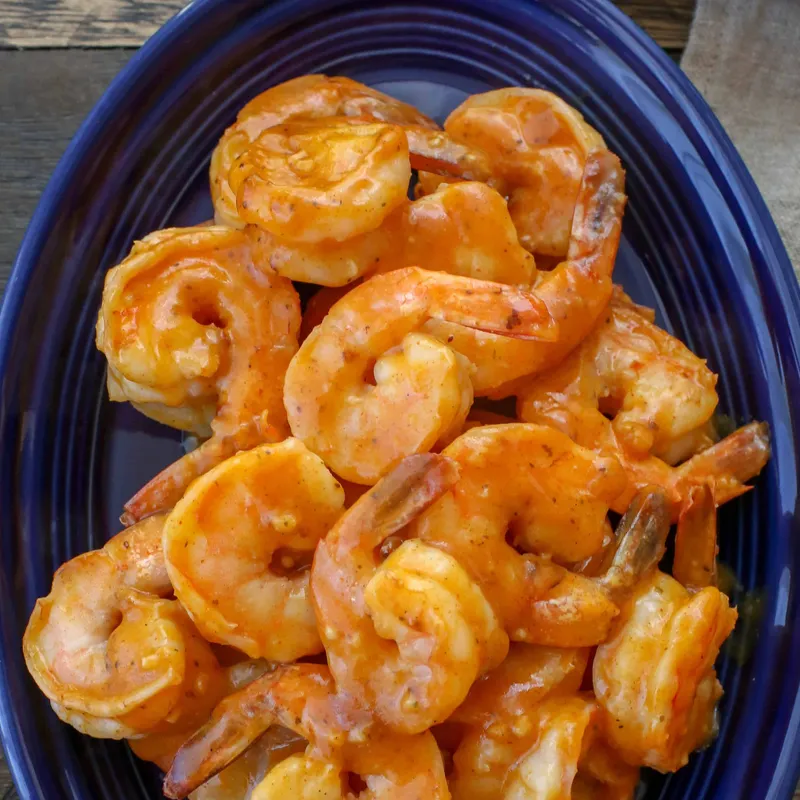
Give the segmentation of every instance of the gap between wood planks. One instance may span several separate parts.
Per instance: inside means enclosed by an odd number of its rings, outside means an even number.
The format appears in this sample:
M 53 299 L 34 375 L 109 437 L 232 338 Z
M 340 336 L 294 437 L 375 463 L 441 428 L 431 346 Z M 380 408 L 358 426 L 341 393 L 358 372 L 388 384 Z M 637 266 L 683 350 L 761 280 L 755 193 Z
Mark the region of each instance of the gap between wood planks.
M 0 0 L 0 49 L 66 48 L 75 47 L 137 47 L 186 5 L 186 0 Z M 628 14 L 665 49 L 682 49 L 686 43 L 696 0 L 615 0 L 615 4 Z

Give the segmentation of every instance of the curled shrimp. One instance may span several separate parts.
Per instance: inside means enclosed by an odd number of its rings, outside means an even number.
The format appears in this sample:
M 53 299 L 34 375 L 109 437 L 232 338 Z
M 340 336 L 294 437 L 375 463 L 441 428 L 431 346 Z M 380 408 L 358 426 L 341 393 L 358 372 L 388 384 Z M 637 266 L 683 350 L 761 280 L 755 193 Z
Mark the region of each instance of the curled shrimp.
M 613 299 L 602 322 L 562 364 L 530 381 L 518 394 L 518 414 L 523 420 L 557 427 L 583 446 L 619 460 L 628 475 L 629 487 L 618 499 L 613 509 L 622 512 L 635 492 L 646 485 L 661 485 L 678 505 L 693 482 L 717 477 L 727 488 L 720 487 L 717 498 L 721 503 L 746 490 L 737 476 L 746 480 L 759 472 L 770 453 L 764 427 L 747 427 L 676 470 L 661 457 L 684 447 L 687 440 L 698 446 L 711 446 L 707 433 L 709 421 L 717 405 L 716 377 L 701 360 L 673 337 L 652 323 L 646 310 L 635 306 L 620 292 Z M 740 456 L 733 475 L 726 474 L 726 465 L 735 459 L 721 457 L 731 446 Z
M 500 798 L 596 798 L 607 796 L 623 800 L 629 800 L 638 779 L 638 769 L 626 765 L 600 736 L 597 723 L 598 707 L 590 696 L 579 693 L 589 659 L 588 649 L 560 649 L 514 644 L 503 664 L 479 680 L 473 687 L 467 699 L 451 718 L 451 723 L 462 730 L 453 757 L 454 768 L 450 780 L 454 800 L 494 800 Z M 609 790 L 608 796 L 597 789 Z
M 465 432 L 442 452 L 459 465 L 460 479 L 434 506 L 414 523 L 414 536 L 451 554 L 481 586 L 513 640 L 528 637 L 533 604 L 568 579 L 565 572 L 547 560 L 519 553 L 509 542 L 506 534 L 529 550 L 568 562 L 577 560 L 601 547 L 609 505 L 625 485 L 618 465 L 611 459 L 598 459 L 555 430 L 538 426 L 516 423 L 482 426 Z M 598 602 L 608 605 L 601 593 Z
M 503 197 L 492 188 L 476 181 L 442 186 L 434 193 L 406 205 L 387 222 L 390 248 L 374 267 L 374 272 L 384 272 L 407 266 L 422 265 L 437 271 L 512 285 L 531 286 L 536 273 L 534 257 L 521 246 Z
M 402 204 L 375 229 L 342 242 L 300 243 L 284 240 L 262 231 L 258 235 L 273 270 L 284 277 L 331 287 L 347 285 L 366 275 L 385 272 L 409 266 L 424 265 L 432 270 L 509 284 L 530 286 L 535 274 L 535 263 L 532 255 L 520 245 L 504 200 L 497 192 L 483 183 L 464 182 L 442 187 L 434 193 L 414 202 Z
M 676 771 L 686 763 L 691 752 L 709 742 L 716 733 L 715 709 L 722 692 L 713 667 L 721 645 L 733 629 L 737 616 L 726 596 L 713 587 L 706 587 L 692 595 L 674 579 L 659 571 L 638 585 L 623 607 L 610 639 L 598 648 L 593 665 L 594 692 L 603 709 L 603 729 L 609 741 L 630 764 L 652 767 L 662 772 Z
M 508 88 L 471 96 L 450 114 L 443 126 L 450 144 L 429 161 L 429 167 L 457 176 L 471 170 L 489 171 L 509 199 L 509 210 L 524 246 L 532 252 L 561 257 L 568 251 L 571 225 L 584 166 L 591 153 L 606 148 L 599 133 L 586 123 L 580 113 L 552 93 L 540 89 Z M 423 174 L 420 182 L 427 191 L 438 183 L 437 177 Z M 458 150 L 458 144 L 472 151 L 471 159 Z
M 134 738 L 165 724 L 173 727 L 185 722 L 190 725 L 199 709 L 213 707 L 221 692 L 222 678 L 218 662 L 177 602 L 164 598 L 172 593 L 161 550 L 163 518 L 152 517 L 112 538 L 102 549 L 80 555 L 63 565 L 55 574 L 50 595 L 37 601 L 23 638 L 23 651 L 29 672 L 61 718 L 83 732 L 100 738 Z
M 337 475 L 356 483 L 373 484 L 403 457 L 428 450 L 453 438 L 461 429 L 472 402 L 469 365 L 447 345 L 418 331 L 427 319 L 443 318 L 463 326 L 492 330 L 507 336 L 553 337 L 557 333 L 538 299 L 527 290 L 409 267 L 371 278 L 344 296 L 307 337 L 287 370 L 284 398 L 292 433 L 322 458 Z
M 413 125 L 422 129 L 439 127 L 434 122 L 412 107 L 348 78 L 319 75 L 306 75 L 275 86 L 260 94 L 241 109 L 234 124 L 227 129 L 212 155 L 210 171 L 211 192 L 217 222 L 233 227 L 244 227 L 237 210 L 237 197 L 229 182 L 229 175 L 237 160 L 265 131 L 289 121 L 302 120 L 318 120 L 331 117 L 354 117 L 398 125 Z
M 619 241 L 625 199 L 624 174 L 618 158 L 608 151 L 599 149 L 587 158 L 574 207 L 569 247 L 565 259 L 550 271 L 540 271 L 533 277 L 532 292 L 544 305 L 557 326 L 558 334 L 554 339 L 535 341 L 502 338 L 482 330 L 472 330 L 448 320 L 430 319 L 423 330 L 444 342 L 467 358 L 476 368 L 472 378 L 476 394 L 503 397 L 515 394 L 520 380 L 551 368 L 562 361 L 592 329 L 607 306 L 613 290 L 612 277 Z
M 286 419 L 282 401 L 283 375 L 296 350 L 300 316 L 299 299 L 290 282 L 274 275 L 260 259 L 250 237 L 241 232 L 213 226 L 159 231 L 135 244 L 128 258 L 107 273 L 97 328 L 97 346 L 108 359 L 108 391 L 112 401 L 130 400 L 137 409 L 156 420 L 200 436 L 217 438 L 198 455 L 192 455 L 153 482 L 130 503 L 129 522 L 164 508 L 164 494 L 173 499 L 202 466 L 203 470 L 225 452 L 226 446 L 244 434 L 249 438 L 286 434 Z
M 378 122 L 329 121 L 293 121 L 264 131 L 237 159 L 228 176 L 231 188 L 236 196 L 238 214 L 244 222 L 254 224 L 283 239 L 313 244 L 324 240 L 343 241 L 377 228 L 395 207 L 406 202 L 408 186 L 411 177 L 407 138 L 400 127 Z
M 469 725 L 453 756 L 454 769 L 450 781 L 454 800 L 495 800 L 499 798 L 518 800 L 568 800 L 571 796 L 571 787 L 576 775 L 584 737 L 598 708 L 591 698 L 576 695 L 588 660 L 587 651 L 552 651 L 521 645 L 524 649 L 512 651 L 509 668 L 503 664 L 476 686 L 482 696 L 468 699 L 473 718 L 480 702 L 492 697 L 497 705 L 482 705 L 480 722 Z
M 624 477 L 617 463 L 578 446 L 557 430 L 523 423 L 481 426 L 462 435 L 442 452 L 458 464 L 461 477 L 442 502 L 426 514 L 424 528 L 434 530 L 452 530 L 457 537 L 479 540 L 505 540 L 508 532 L 512 541 L 527 551 L 550 556 L 565 564 L 590 556 L 600 547 L 606 530 L 605 521 L 611 503 L 625 486 Z
M 453 556 L 484 591 L 511 640 L 556 646 L 587 646 L 602 642 L 617 611 L 617 601 L 639 577 L 653 567 L 662 553 L 669 527 L 670 506 L 661 492 L 644 493 L 633 503 L 620 524 L 620 545 L 605 573 L 593 579 L 572 572 L 551 560 L 573 561 L 602 547 L 606 534 L 606 516 L 610 503 L 624 485 L 616 462 L 598 460 L 554 429 L 519 423 L 475 428 L 466 432 L 442 452 L 458 465 L 461 477 L 439 501 L 413 523 L 411 534 Z
M 298 440 L 290 438 L 281 443 L 259 446 L 231 457 L 194 482 L 167 519 L 164 530 L 164 551 L 168 571 L 177 596 L 207 639 L 238 648 L 253 657 L 288 662 L 322 650 L 309 594 L 309 566 L 316 543 L 325 535 L 344 509 L 344 491 L 325 465 Z
M 441 755 L 430 732 L 409 736 L 386 732 L 350 711 L 346 700 L 336 695 L 334 683 L 327 667 L 303 664 L 285 667 L 254 682 L 236 694 L 225 699 L 215 710 L 210 721 L 191 738 L 178 753 L 163 785 L 166 797 L 179 798 L 191 791 L 236 758 L 273 725 L 281 725 L 296 732 L 310 743 L 305 755 L 290 757 L 277 766 L 254 791 L 253 797 L 263 800 L 291 797 L 324 797 L 348 799 L 354 797 L 344 788 L 346 773 L 356 773 L 367 786 L 358 796 L 362 800 L 400 800 L 407 797 L 424 797 L 433 800 L 449 799 Z
M 509 644 L 488 602 L 456 561 L 444 553 L 416 542 L 405 542 L 381 563 L 382 551 L 411 520 L 444 493 L 458 475 L 452 463 L 443 457 L 427 454 L 407 458 L 349 509 L 319 545 L 312 566 L 311 589 L 330 668 L 340 690 L 354 697 L 362 705 L 373 709 L 380 720 L 395 730 L 413 734 L 444 720 L 461 702 L 480 673 L 503 660 Z

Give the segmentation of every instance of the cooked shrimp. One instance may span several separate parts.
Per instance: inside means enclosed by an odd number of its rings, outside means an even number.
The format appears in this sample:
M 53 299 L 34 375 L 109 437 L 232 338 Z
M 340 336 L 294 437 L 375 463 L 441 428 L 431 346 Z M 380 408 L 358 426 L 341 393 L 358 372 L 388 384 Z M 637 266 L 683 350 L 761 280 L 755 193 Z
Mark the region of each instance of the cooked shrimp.
M 540 732 L 546 734 L 546 719 L 539 714 L 549 698 L 556 697 L 571 702 L 580 687 L 588 662 L 589 650 L 554 649 L 514 643 L 503 664 L 477 681 L 464 704 L 453 714 L 452 721 L 463 730 L 453 756 L 454 767 L 450 782 L 454 800 L 495 800 L 509 796 L 505 791 L 514 764 L 524 758 L 527 751 L 534 750 Z M 549 767 L 542 770 L 542 776 L 556 775 L 557 754 L 553 753 Z M 540 797 L 535 792 L 522 797 Z
M 520 394 L 521 402 L 520 412 L 527 418 L 541 416 L 545 421 L 567 419 L 572 430 L 566 431 L 575 438 L 584 430 L 592 431 L 602 425 L 596 416 L 602 412 L 613 417 L 612 427 L 615 438 L 625 450 L 639 456 L 662 453 L 676 441 L 707 423 L 717 406 L 716 375 L 682 343 L 652 323 L 620 291 L 613 299 L 601 323 L 563 363 L 549 373 L 539 376 Z
M 254 800 L 256 788 L 268 774 L 284 761 L 305 750 L 306 742 L 291 731 L 279 726 L 275 726 L 267 731 L 260 739 L 220 772 L 190 794 L 188 800 Z M 171 761 L 161 768 L 166 771 L 170 768 Z
M 312 569 L 311 589 L 330 668 L 340 690 L 353 696 L 362 706 L 374 709 L 379 719 L 396 731 L 416 733 L 444 720 L 462 701 L 476 677 L 504 659 L 509 644 L 488 602 L 455 560 L 440 551 L 412 541 L 403 543 L 381 564 L 382 551 L 405 526 L 450 487 L 458 475 L 451 461 L 435 455 L 420 455 L 406 459 L 348 510 L 317 548 Z
M 509 336 L 554 337 L 554 326 L 538 299 L 527 290 L 409 267 L 372 278 L 342 297 L 306 339 L 287 370 L 284 399 L 292 431 L 338 475 L 355 483 L 373 484 L 403 457 L 446 443 L 460 431 L 473 400 L 468 363 L 445 344 L 417 331 L 429 318 L 443 318 L 461 325 L 490 330 Z
M 252 791 L 270 770 L 290 756 L 305 750 L 307 743 L 303 738 L 283 727 L 274 726 L 230 764 L 189 795 L 189 800 L 245 800 L 252 797 Z M 141 759 L 155 763 L 164 772 L 168 771 L 179 749 L 211 715 L 213 709 L 209 709 L 205 718 L 193 726 L 190 730 L 179 733 L 153 734 L 129 742 L 132 751 Z M 247 680 L 242 680 L 239 674 L 241 670 L 234 668 L 229 669 L 227 694 L 242 688 L 265 673 L 266 662 L 250 662 L 247 666 Z
M 545 575 L 556 573 L 552 588 L 547 588 L 533 604 L 525 627 L 518 630 L 515 635 L 525 641 L 560 647 L 582 647 L 598 644 L 607 638 L 612 623 L 618 612 L 618 606 L 640 581 L 654 569 L 664 554 L 666 539 L 669 532 L 670 508 L 665 495 L 656 488 L 636 495 L 620 522 L 615 537 L 616 549 L 604 570 L 592 579 L 538 560 L 538 569 Z M 536 565 L 537 560 L 527 556 Z
M 594 714 L 589 727 L 584 735 L 582 752 L 578 762 L 578 771 L 572 786 L 571 800 L 633 800 L 640 776 L 639 768 L 628 764 L 623 761 L 618 752 L 611 747 L 603 735 L 599 718 L 601 714 Z
M 444 800 L 449 798 L 441 755 L 430 732 L 412 736 L 389 733 L 376 727 L 360 714 L 360 719 L 350 718 L 347 701 L 335 694 L 334 684 L 327 667 L 302 664 L 286 667 L 251 684 L 219 705 L 208 724 L 199 730 L 178 753 L 164 784 L 164 795 L 175 798 L 182 797 L 239 755 L 274 724 L 283 725 L 307 739 L 310 745 L 303 757 L 291 757 L 278 766 L 254 792 L 253 798 L 309 797 L 352 798 L 344 788 L 347 772 L 360 776 L 367 788 L 358 796 L 363 800 L 403 800 L 417 797 Z
M 583 648 L 554 648 L 518 643 L 513 643 L 510 648 L 507 657 L 499 666 L 476 681 L 463 704 L 452 714 L 451 721 L 462 726 L 483 728 L 502 720 L 510 724 L 521 717 L 552 693 L 567 695 L 577 692 L 581 687 L 588 663 L 590 650 Z
M 451 785 L 454 800 L 570 800 L 585 736 L 597 709 L 596 703 L 587 696 L 554 696 L 544 700 L 532 708 L 526 708 L 511 719 L 499 718 L 480 730 L 467 735 L 454 756 L 455 772 Z
M 692 596 L 675 579 L 656 571 L 650 578 L 640 584 L 623 607 L 610 639 L 598 648 L 593 665 L 594 691 L 603 709 L 603 725 L 606 737 L 630 764 L 652 767 L 663 772 L 676 771 L 686 763 L 691 752 L 707 743 L 716 733 L 715 709 L 722 692 L 713 667 L 721 645 L 733 629 L 737 616 L 726 596 L 713 587 L 707 587 Z
M 432 270 L 497 282 L 529 286 L 535 277 L 535 263 L 532 255 L 520 245 L 504 199 L 495 191 L 482 183 L 464 182 L 445 187 L 415 202 L 402 204 L 376 229 L 342 242 L 330 240 L 314 244 L 290 242 L 261 231 L 259 239 L 271 266 L 278 274 L 291 279 L 336 287 L 348 284 L 367 274 L 381 273 L 409 266 L 422 265 Z
M 394 208 L 406 202 L 410 173 L 407 138 L 400 127 L 378 122 L 355 123 L 333 119 L 321 121 L 293 121 L 264 131 L 237 159 L 228 176 L 231 188 L 236 196 L 238 214 L 244 222 L 257 225 L 275 236 L 295 242 L 316 243 L 326 240 L 343 241 L 377 228 Z
M 531 286 L 536 275 L 535 260 L 520 244 L 503 197 L 488 186 L 473 181 L 443 186 L 432 194 L 404 206 L 387 221 L 390 249 L 375 266 L 374 271 L 380 273 L 407 266 L 421 265 L 436 271 L 511 285 Z
M 243 425 L 232 435 L 214 436 L 161 471 L 124 504 L 125 511 L 120 519 L 124 525 L 131 525 L 153 513 L 171 510 L 181 498 L 192 481 L 240 451 L 250 449 L 262 443 L 277 442 L 284 438 L 281 431 L 267 422 L 268 413 L 264 412 L 249 423 Z
M 542 303 L 557 326 L 558 334 L 554 340 L 530 341 L 501 338 L 489 332 L 470 330 L 449 320 L 430 319 L 423 329 L 469 359 L 476 369 L 472 379 L 476 394 L 502 397 L 516 394 L 519 379 L 537 374 L 561 362 L 592 329 L 607 306 L 612 293 L 612 275 L 618 247 L 624 206 L 624 174 L 618 159 L 610 152 L 601 149 L 587 159 L 575 206 L 567 258 L 552 270 L 539 272 L 534 279 L 533 293 Z
M 476 428 L 465 433 L 442 453 L 459 465 L 461 479 L 412 525 L 412 535 L 452 555 L 481 587 L 512 640 L 566 647 L 591 645 L 602 642 L 617 611 L 616 600 L 660 559 L 669 528 L 669 505 L 658 491 L 640 496 L 620 523 L 621 543 L 608 571 L 594 580 L 573 573 L 549 560 L 573 561 L 602 547 L 606 533 L 605 517 L 610 503 L 622 486 L 619 467 L 612 461 L 599 461 L 554 429 L 520 423 Z M 532 552 L 520 553 L 513 545 Z
M 309 594 L 309 566 L 316 543 L 326 534 L 344 509 L 344 491 L 322 462 L 298 440 L 290 438 L 281 443 L 259 446 L 231 457 L 194 482 L 167 519 L 164 530 L 164 550 L 168 571 L 177 596 L 208 640 L 236 647 L 254 658 L 259 657 L 277 661 L 290 661 L 322 650 Z
M 229 184 L 229 173 L 241 154 L 265 131 L 292 120 L 315 120 L 338 116 L 363 118 L 403 126 L 410 125 L 434 129 L 438 127 L 434 122 L 410 106 L 348 78 L 319 75 L 307 75 L 286 82 L 267 90 L 253 99 L 239 112 L 236 122 L 224 134 L 212 156 L 210 172 L 211 191 L 217 222 L 233 227 L 244 226 L 237 212 L 236 194 Z
M 427 514 L 419 532 L 452 531 L 453 536 L 462 539 L 505 541 L 507 532 L 513 541 L 527 551 L 550 556 L 563 563 L 577 561 L 590 555 L 600 548 L 606 530 L 605 521 L 609 506 L 625 486 L 624 477 L 617 463 L 578 446 L 556 430 L 521 422 L 501 425 L 486 425 L 464 433 L 444 450 L 444 455 L 458 463 L 461 477 L 445 499 Z
M 625 764 L 599 735 L 596 703 L 589 697 L 576 694 L 581 686 L 589 659 L 589 649 L 560 649 L 514 644 L 503 664 L 474 684 L 467 699 L 451 718 L 451 723 L 462 730 L 453 757 L 454 768 L 450 779 L 454 800 L 496 800 L 500 798 L 583 798 L 629 800 L 638 779 L 638 770 Z M 596 794 L 579 793 L 585 789 Z
M 595 455 L 573 444 L 566 436 L 548 428 L 520 423 L 482 426 L 465 432 L 442 452 L 459 465 L 461 478 L 414 526 L 414 535 L 454 556 L 483 589 L 512 639 L 526 639 L 533 604 L 567 577 L 558 567 L 519 553 L 507 540 L 507 535 L 526 549 L 570 563 L 592 553 L 602 545 L 609 505 L 625 485 L 621 470 L 612 459 L 598 459 Z
M 549 372 L 538 376 L 518 392 L 518 415 L 524 420 L 557 427 L 583 446 L 619 460 L 628 475 L 629 487 L 613 508 L 623 510 L 636 490 L 652 483 L 667 489 L 678 505 L 692 479 L 704 477 L 700 463 L 712 466 L 707 478 L 717 475 L 730 486 L 729 492 L 719 490 L 720 503 L 745 490 L 740 481 L 727 479 L 720 460 L 707 456 L 700 462 L 675 470 L 659 457 L 699 431 L 705 444 L 707 424 L 717 405 L 716 377 L 703 362 L 676 339 L 656 326 L 621 293 L 615 296 L 601 324 L 564 362 Z M 741 459 L 736 470 L 747 479 L 761 471 L 768 453 L 764 432 L 753 432 L 755 443 L 742 430 L 735 438 Z
M 690 487 L 678 518 L 672 573 L 673 577 L 690 591 L 717 585 L 717 515 L 713 490 L 708 483 Z
M 606 147 L 600 134 L 585 122 L 580 113 L 552 93 L 540 89 L 508 88 L 471 96 L 450 114 L 444 125 L 451 149 L 460 144 L 483 155 L 490 171 L 509 197 L 509 210 L 523 245 L 532 252 L 561 257 L 568 251 L 570 231 L 584 167 L 590 154 Z M 446 172 L 455 175 L 463 174 L 460 164 L 474 170 L 477 162 L 475 154 L 468 160 L 462 152 L 454 162 L 443 152 L 432 166 L 433 170 L 444 162 Z M 434 176 L 421 175 L 421 184 L 429 190 L 439 182 Z
M 97 327 L 97 345 L 108 360 L 108 387 L 111 400 L 130 400 L 136 408 L 157 421 L 192 432 L 203 438 L 213 434 L 219 440 L 162 474 L 134 498 L 128 514 L 131 521 L 165 508 L 199 471 L 223 456 L 237 438 L 275 437 L 286 433 L 286 419 L 282 401 L 283 375 L 296 350 L 300 316 L 299 299 L 289 280 L 274 276 L 258 257 L 250 237 L 243 233 L 213 226 L 159 231 L 138 242 L 123 263 L 108 272 Z
M 109 361 L 109 393 L 112 400 L 130 400 L 139 410 L 157 420 L 204 437 L 211 434 L 230 435 L 266 409 L 272 426 L 286 425 L 281 399 L 281 378 L 297 347 L 296 337 L 300 322 L 299 300 L 290 282 L 272 275 L 265 264 L 256 263 L 257 253 L 248 235 L 213 226 L 183 229 L 168 229 L 151 234 L 134 246 L 129 257 L 107 274 L 97 329 L 97 345 Z
M 60 716 L 81 731 L 97 737 L 130 738 L 153 730 L 162 724 L 175 725 L 180 721 L 191 720 L 201 707 L 211 708 L 220 696 L 223 675 L 215 658 L 177 602 L 162 598 L 172 593 L 161 550 L 163 518 L 153 517 L 111 539 L 104 548 L 75 557 L 56 572 L 50 595 L 37 601 L 22 642 L 27 668 L 42 691 L 55 705 Z

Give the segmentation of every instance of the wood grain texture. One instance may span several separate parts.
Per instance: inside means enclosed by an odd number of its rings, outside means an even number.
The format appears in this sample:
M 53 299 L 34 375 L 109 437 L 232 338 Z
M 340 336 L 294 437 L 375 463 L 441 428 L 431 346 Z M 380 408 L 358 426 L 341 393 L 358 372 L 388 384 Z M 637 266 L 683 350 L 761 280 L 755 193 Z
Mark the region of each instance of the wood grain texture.
M 0 0 L 0 48 L 54 48 L 87 47 L 110 48 L 124 46 L 138 46 L 170 18 L 186 5 L 186 0 L 23 0 Z M 617 5 L 632 17 L 664 48 L 679 49 L 686 44 L 695 0 L 615 0 Z
M 0 176 L 0 205 L 3 209 L 0 219 L 0 289 L 4 287 L 15 255 L 40 194 L 60 158 L 78 127 L 109 83 L 129 58 L 133 51 L 116 49 L 92 51 L 0 51 Z
M 0 48 L 45 48 L 138 46 L 170 18 L 187 4 L 186 0 L 23 0 L 0 0 Z
M 5 285 L 14 257 L 38 198 L 55 166 L 84 117 L 133 51 L 113 48 L 138 46 L 184 5 L 185 0 L 0 0 L 0 145 L 0 202 L 5 212 L 0 216 L 0 292 Z M 617 4 L 663 46 L 677 56 L 686 44 L 695 0 L 617 0 Z M 0 754 L 0 797 L 4 800 L 17 799 L 6 764 Z M 91 46 L 94 50 L 50 49 Z M 29 52 L 14 52 L 20 48 L 29 48 Z

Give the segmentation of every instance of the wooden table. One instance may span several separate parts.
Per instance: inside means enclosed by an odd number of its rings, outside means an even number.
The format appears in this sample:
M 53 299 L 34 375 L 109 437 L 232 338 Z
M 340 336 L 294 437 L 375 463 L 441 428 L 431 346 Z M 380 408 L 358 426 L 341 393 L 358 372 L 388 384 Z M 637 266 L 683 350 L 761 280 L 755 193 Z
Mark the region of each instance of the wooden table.
M 4 287 L 14 257 L 37 199 L 78 125 L 134 51 L 152 33 L 185 4 L 185 0 L 5 0 L 0 0 L 0 204 L 0 288 Z M 617 5 L 635 19 L 668 53 L 678 60 L 686 44 L 695 0 L 617 0 Z M 0 795 L 7 800 L 16 796 L 5 764 L 0 757 Z

